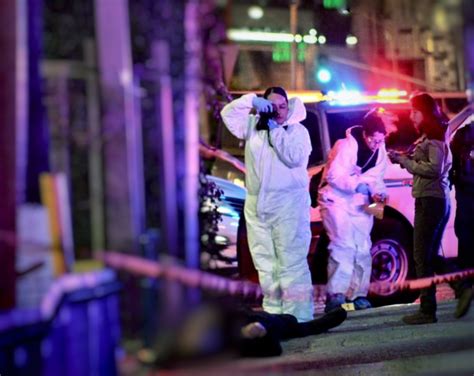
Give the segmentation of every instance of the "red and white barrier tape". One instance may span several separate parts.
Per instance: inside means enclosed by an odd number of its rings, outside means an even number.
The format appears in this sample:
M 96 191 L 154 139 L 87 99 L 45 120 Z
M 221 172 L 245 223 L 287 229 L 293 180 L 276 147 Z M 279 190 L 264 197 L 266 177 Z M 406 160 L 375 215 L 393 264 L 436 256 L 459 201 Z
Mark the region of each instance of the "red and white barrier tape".
M 106 265 L 118 269 L 124 270 L 134 274 L 155 278 L 164 278 L 179 282 L 191 287 L 197 287 L 212 291 L 233 295 L 238 295 L 246 297 L 260 298 L 263 294 L 259 285 L 248 281 L 233 280 L 202 271 L 198 270 L 189 269 L 185 267 L 172 264 L 169 265 L 149 260 L 139 257 L 117 252 L 104 252 L 100 257 Z M 470 269 L 464 271 L 414 280 L 410 280 L 398 283 L 371 283 L 370 290 L 373 293 L 380 293 L 397 290 L 416 290 L 428 287 L 434 284 L 438 284 L 467 278 L 474 277 L 474 269 Z
M 432 285 L 437 285 L 437 284 L 453 282 L 457 280 L 463 279 L 470 278 L 474 277 L 474 269 L 468 269 L 462 271 L 429 277 L 413 280 L 407 280 L 402 282 L 396 283 L 371 283 L 370 287 L 370 291 L 374 293 L 381 293 L 394 290 L 394 289 L 401 290 L 417 290 L 429 287 Z
M 179 282 L 191 287 L 201 288 L 212 291 L 233 295 L 238 295 L 246 297 L 260 298 L 262 295 L 261 289 L 259 285 L 249 281 L 233 280 L 202 271 L 188 268 L 173 264 L 165 264 L 138 257 L 116 252 L 106 252 L 99 256 L 105 264 L 116 269 L 124 270 L 134 274 L 155 278 L 163 278 Z

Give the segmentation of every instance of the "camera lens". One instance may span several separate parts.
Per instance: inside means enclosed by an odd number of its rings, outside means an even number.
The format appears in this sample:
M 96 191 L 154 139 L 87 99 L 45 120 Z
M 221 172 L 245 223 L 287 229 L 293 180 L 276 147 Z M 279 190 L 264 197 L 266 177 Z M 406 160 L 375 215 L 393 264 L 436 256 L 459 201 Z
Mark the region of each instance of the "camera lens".
M 269 119 L 273 119 L 277 117 L 278 117 L 278 112 L 274 104 L 273 106 L 273 111 L 271 112 L 263 112 L 259 113 L 260 118 L 256 126 L 257 131 L 258 130 L 268 130 L 268 123 Z

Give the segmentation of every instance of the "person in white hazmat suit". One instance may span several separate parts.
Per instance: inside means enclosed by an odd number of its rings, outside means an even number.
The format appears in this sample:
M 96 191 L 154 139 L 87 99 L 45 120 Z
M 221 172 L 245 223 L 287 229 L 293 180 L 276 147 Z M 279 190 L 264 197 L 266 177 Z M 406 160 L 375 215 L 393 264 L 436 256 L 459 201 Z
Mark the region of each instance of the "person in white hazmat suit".
M 386 198 L 386 190 L 383 179 L 388 160 L 384 142 L 386 131 L 381 115 L 382 109 L 375 109 L 366 114 L 360 126 L 355 126 L 346 130 L 346 137 L 337 141 L 331 150 L 323 174 L 318 195 L 318 201 L 323 224 L 329 238 L 329 252 L 327 294 L 325 311 L 327 312 L 347 302 L 353 302 L 355 309 L 363 309 L 372 307 L 367 298 L 370 281 L 372 261 L 370 252 L 371 246 L 370 232 L 373 226 L 373 216 L 364 209 L 372 202 L 383 202 Z
M 277 314 L 290 314 L 296 317 L 299 322 L 305 322 L 313 319 L 313 290 L 307 258 L 311 238 L 310 221 L 310 200 L 308 188 L 309 180 L 307 170 L 308 159 L 312 149 L 308 131 L 300 122 L 306 118 L 306 110 L 301 100 L 295 97 L 288 101 L 286 91 L 280 87 L 271 87 L 266 90 L 262 98 L 252 93 L 244 95 L 226 105 L 221 112 L 223 121 L 231 133 L 238 138 L 246 141 L 245 152 L 247 195 L 244 208 L 250 252 L 259 277 L 259 281 L 263 292 L 263 309 L 267 312 Z M 263 120 L 273 113 L 267 123 Z M 256 110 L 257 114 L 251 114 L 251 110 Z

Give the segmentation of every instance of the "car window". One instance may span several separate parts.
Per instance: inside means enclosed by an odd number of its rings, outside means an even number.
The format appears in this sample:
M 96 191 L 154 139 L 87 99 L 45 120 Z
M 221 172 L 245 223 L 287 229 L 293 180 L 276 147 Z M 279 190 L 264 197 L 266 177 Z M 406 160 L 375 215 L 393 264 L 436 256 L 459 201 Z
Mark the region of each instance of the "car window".
M 409 117 L 409 110 L 405 109 L 389 110 L 399 119 L 395 122 L 396 130 L 388 135 L 387 134 L 386 145 L 387 149 L 406 150 L 418 137 L 415 129 Z M 348 128 L 355 125 L 360 124 L 367 111 L 366 109 L 362 110 L 354 110 L 342 112 L 331 113 L 327 114 L 330 141 L 332 146 L 339 139 L 345 137 L 345 133 Z
M 323 152 L 321 140 L 319 120 L 316 114 L 312 110 L 307 110 L 307 114 L 306 119 L 300 122 L 305 126 L 309 133 L 312 147 L 312 151 L 309 157 L 308 167 L 320 164 L 324 162 Z
M 351 127 L 360 124 L 364 115 L 366 114 L 366 110 L 352 110 L 348 111 L 333 113 L 328 113 L 327 116 L 329 136 L 332 147 L 337 140 L 345 137 L 346 130 Z
M 221 121 L 216 138 L 220 142 L 216 142 L 217 146 L 222 149 L 237 157 L 244 157 L 244 150 L 245 142 L 239 139 L 232 134 Z
M 212 175 L 233 182 L 233 183 L 241 186 L 245 186 L 245 174 L 227 162 L 217 158 L 213 161 L 210 173 Z
M 459 113 L 464 107 L 468 104 L 467 97 L 462 97 L 460 98 L 448 98 L 444 99 L 444 107 L 442 107 L 444 112 L 445 112 L 451 117 L 455 114 Z

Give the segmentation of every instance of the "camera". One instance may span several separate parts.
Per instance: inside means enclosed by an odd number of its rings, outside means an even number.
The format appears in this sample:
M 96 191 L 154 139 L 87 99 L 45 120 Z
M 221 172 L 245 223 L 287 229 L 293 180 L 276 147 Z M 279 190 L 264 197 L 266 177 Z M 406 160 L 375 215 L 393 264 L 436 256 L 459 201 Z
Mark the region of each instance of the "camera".
M 260 117 L 256 125 L 256 129 L 259 130 L 269 130 L 268 124 L 268 120 L 276 118 L 278 116 L 278 112 L 274 104 L 273 106 L 273 110 L 270 112 L 261 112 L 259 113 Z

